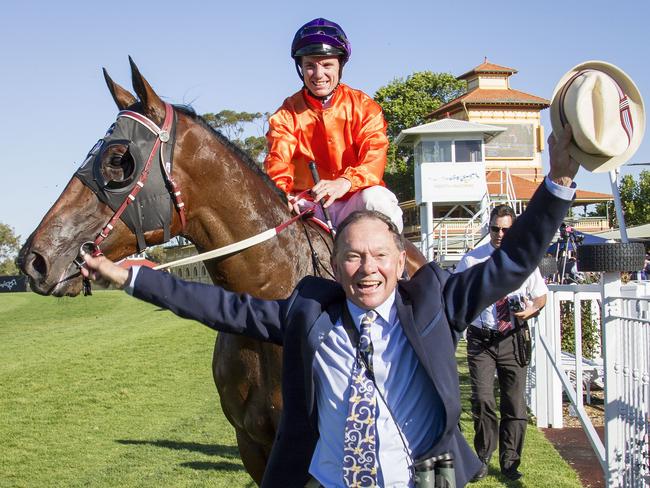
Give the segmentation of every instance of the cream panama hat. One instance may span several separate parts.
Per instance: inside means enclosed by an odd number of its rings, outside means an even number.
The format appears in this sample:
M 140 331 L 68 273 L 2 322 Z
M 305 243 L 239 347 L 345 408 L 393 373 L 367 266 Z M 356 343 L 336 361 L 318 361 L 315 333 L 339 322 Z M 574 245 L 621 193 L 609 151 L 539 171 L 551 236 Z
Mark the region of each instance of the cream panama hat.
M 589 61 L 578 65 L 565 74 L 555 88 L 551 105 L 551 121 L 553 132 L 558 133 L 567 123 L 572 126 L 573 138 L 569 150 L 572 157 L 586 169 L 593 172 L 606 172 L 621 166 L 631 158 L 638 148 L 642 140 L 645 128 L 645 119 L 643 99 L 635 84 L 627 74 L 614 65 L 601 61 Z

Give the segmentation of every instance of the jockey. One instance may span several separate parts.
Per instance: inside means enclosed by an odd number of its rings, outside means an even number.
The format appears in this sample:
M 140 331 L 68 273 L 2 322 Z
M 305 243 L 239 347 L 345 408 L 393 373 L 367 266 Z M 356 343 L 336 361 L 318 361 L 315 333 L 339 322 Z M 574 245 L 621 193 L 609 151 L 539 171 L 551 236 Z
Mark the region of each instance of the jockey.
M 296 33 L 291 46 L 291 55 L 295 62 L 296 69 L 304 85 L 302 89 L 288 98 L 269 120 L 268 143 L 268 154 L 265 160 L 265 170 L 278 187 L 288 194 L 291 208 L 296 211 L 315 204 L 303 198 L 294 201 L 293 196 L 311 188 L 314 200 L 318 202 L 322 198 L 335 226 L 353 211 L 364 209 L 380 211 L 392 219 L 401 233 L 403 228 L 402 213 L 394 194 L 384 187 L 383 177 L 389 143 L 386 134 L 386 123 L 380 106 L 369 96 L 340 82 L 344 65 L 351 55 L 351 45 L 340 25 L 319 17 L 303 25 Z M 315 184 L 308 166 L 310 160 L 316 163 L 320 182 Z M 322 217 L 320 206 L 315 206 L 316 215 Z

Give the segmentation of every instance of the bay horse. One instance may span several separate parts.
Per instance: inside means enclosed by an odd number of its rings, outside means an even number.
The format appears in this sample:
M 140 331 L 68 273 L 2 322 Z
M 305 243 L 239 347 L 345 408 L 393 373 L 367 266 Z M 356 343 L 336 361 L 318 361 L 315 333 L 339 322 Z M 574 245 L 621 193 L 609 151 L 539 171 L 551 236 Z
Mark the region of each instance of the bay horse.
M 76 263 L 81 245 L 88 242 L 101 242 L 101 250 L 109 259 L 119 260 L 147 246 L 160 244 L 172 237 L 180 235 L 190 240 L 201 253 L 259 234 L 291 218 L 285 196 L 246 154 L 187 107 L 172 106 L 162 101 L 129 57 L 135 96 L 112 80 L 104 69 L 104 76 L 109 90 L 120 112 L 117 120 L 93 150 L 21 249 L 18 260 L 21 268 L 29 277 L 32 290 L 43 295 L 74 296 L 82 291 L 82 280 Z M 224 414 L 235 429 L 238 446 L 244 467 L 256 483 L 260 484 L 279 420 L 282 406 L 280 385 L 281 371 L 281 347 L 234 335 L 219 332 L 214 349 L 212 369 Z M 317 228 L 297 221 L 273 239 L 235 254 L 204 262 L 214 283 L 236 292 L 245 292 L 261 298 L 274 299 L 287 297 L 301 278 L 319 270 L 329 272 L 330 238 Z M 161 205 L 161 192 L 133 197 L 130 216 L 126 211 L 119 219 L 114 198 L 128 200 L 126 193 L 138 187 L 145 171 L 149 179 L 141 186 L 158 185 L 165 194 Z M 143 161 L 156 153 L 156 145 L 167 146 L 168 155 L 161 149 L 160 163 L 148 166 Z M 411 273 L 423 262 L 421 255 L 408 259 Z M 147 207 L 158 209 L 152 216 Z M 146 122 L 156 126 L 142 129 Z M 170 164 L 165 168 L 165 157 Z

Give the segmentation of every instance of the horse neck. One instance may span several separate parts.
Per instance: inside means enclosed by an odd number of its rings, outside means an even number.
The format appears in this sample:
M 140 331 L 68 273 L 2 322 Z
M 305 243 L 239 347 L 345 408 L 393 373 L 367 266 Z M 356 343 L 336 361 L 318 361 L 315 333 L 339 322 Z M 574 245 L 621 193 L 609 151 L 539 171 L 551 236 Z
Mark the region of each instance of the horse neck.
M 188 224 L 184 235 L 195 244 L 199 252 L 214 249 L 243 240 L 275 227 L 291 217 L 286 205 L 268 181 L 250 166 L 237 151 L 206 128 L 199 125 L 185 132 L 178 142 L 190 159 L 183 159 L 183 187 L 188 213 Z M 214 281 L 230 289 L 272 296 L 278 295 L 268 290 L 269 284 L 275 276 L 293 285 L 305 272 L 304 259 L 309 260 L 309 252 L 305 250 L 305 239 L 297 225 L 290 226 L 281 238 L 276 238 L 224 259 L 210 261 L 205 264 Z M 276 276 L 280 270 L 282 277 Z

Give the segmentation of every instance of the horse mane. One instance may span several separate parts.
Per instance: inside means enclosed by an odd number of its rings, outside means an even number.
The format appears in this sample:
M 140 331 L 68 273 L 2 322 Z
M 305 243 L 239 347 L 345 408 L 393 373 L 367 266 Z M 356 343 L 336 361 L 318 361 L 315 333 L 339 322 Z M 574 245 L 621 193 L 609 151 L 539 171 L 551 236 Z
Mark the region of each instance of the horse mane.
M 229 149 L 255 173 L 280 197 L 283 202 L 287 203 L 287 196 L 271 179 L 253 159 L 249 154 L 238 145 L 229 139 L 218 130 L 211 126 L 204 118 L 197 114 L 193 107 L 186 105 L 174 105 L 175 109 L 188 116 L 208 130 L 214 136 L 218 139 L 218 141 Z

